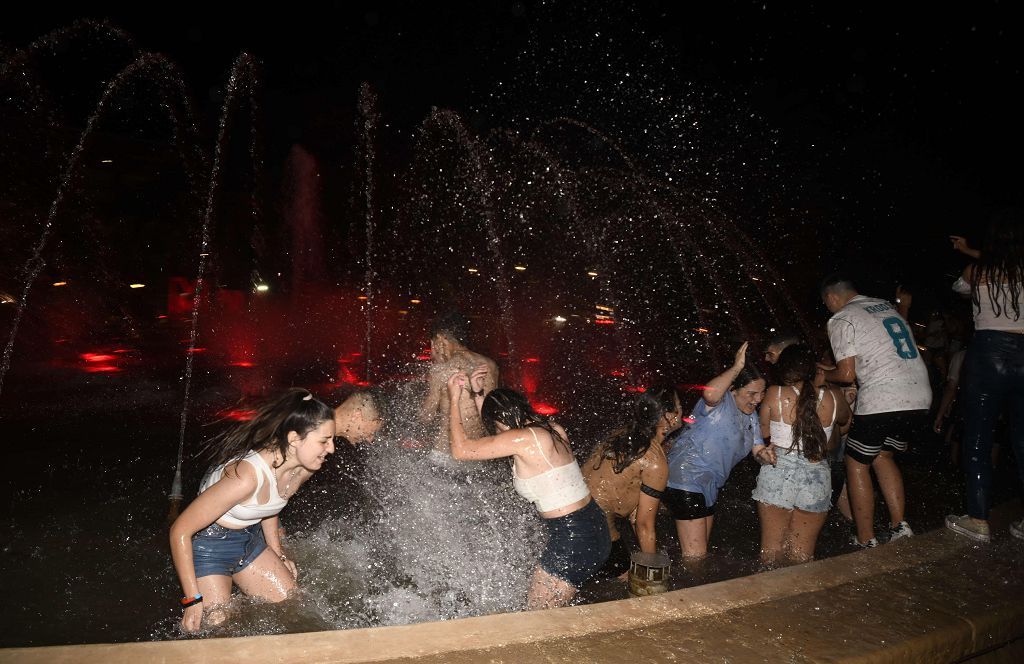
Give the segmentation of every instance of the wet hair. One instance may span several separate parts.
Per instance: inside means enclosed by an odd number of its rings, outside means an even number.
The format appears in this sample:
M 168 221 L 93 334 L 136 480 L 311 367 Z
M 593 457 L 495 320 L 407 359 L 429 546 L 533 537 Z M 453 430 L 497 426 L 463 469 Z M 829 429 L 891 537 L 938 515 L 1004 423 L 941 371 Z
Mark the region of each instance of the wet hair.
M 277 448 L 284 460 L 288 451 L 288 433 L 294 431 L 302 438 L 326 421 L 333 420 L 333 410 L 322 402 L 314 398 L 310 392 L 301 388 L 293 388 L 266 401 L 257 408 L 253 418 L 234 427 L 207 442 L 203 451 L 213 466 L 220 466 L 242 457 L 250 451 L 259 451 Z
M 751 363 L 746 363 L 734 380 L 730 386 L 730 390 L 735 391 L 754 381 L 764 379 L 763 375 L 757 367 Z
M 1007 208 L 996 214 L 992 220 L 982 245 L 981 252 L 971 276 L 971 298 L 976 309 L 981 307 L 981 285 L 984 281 L 990 308 L 997 317 L 1003 315 L 1004 307 L 997 293 L 1004 288 L 1007 296 L 1005 315 L 1009 318 L 1011 310 L 1016 320 L 1021 320 L 1021 294 L 1024 283 L 1024 212 L 1017 208 Z
M 462 345 L 468 345 L 469 331 L 469 321 L 462 313 L 456 310 L 452 310 L 436 318 L 431 327 L 430 334 L 431 338 L 441 335 L 445 335 L 450 337 Z
M 605 459 L 614 459 L 614 473 L 621 473 L 638 459 L 644 456 L 652 444 L 662 417 L 676 409 L 679 397 L 676 387 L 669 385 L 655 387 L 639 394 L 633 401 L 630 419 L 625 426 L 612 433 L 601 445 L 601 452 L 594 470 L 598 469 Z
M 816 389 L 813 384 L 817 366 L 814 352 L 807 345 L 799 344 L 787 348 L 780 354 L 777 366 L 780 379 L 783 385 L 795 387 L 799 390 L 793 427 L 793 446 L 790 451 L 795 449 L 803 454 L 808 460 L 816 462 L 824 458 L 827 451 L 827 439 L 817 413 L 818 402 Z
M 553 427 L 551 419 L 536 412 L 525 397 L 518 392 L 507 388 L 497 388 L 488 393 L 481 406 L 481 420 L 486 431 L 492 436 L 498 434 L 496 424 L 500 423 L 512 429 L 524 429 L 528 427 L 538 427 L 548 432 L 557 446 L 560 442 L 571 454 L 572 450 L 566 439 Z
M 789 346 L 800 343 L 800 338 L 797 334 L 789 333 L 785 333 L 781 334 L 778 334 L 770 338 L 767 347 L 778 346 L 782 346 L 783 349 Z
M 837 294 L 853 292 L 856 293 L 856 288 L 854 283 L 848 276 L 838 273 L 834 273 L 825 277 L 820 284 L 820 295 L 823 297 L 828 294 Z

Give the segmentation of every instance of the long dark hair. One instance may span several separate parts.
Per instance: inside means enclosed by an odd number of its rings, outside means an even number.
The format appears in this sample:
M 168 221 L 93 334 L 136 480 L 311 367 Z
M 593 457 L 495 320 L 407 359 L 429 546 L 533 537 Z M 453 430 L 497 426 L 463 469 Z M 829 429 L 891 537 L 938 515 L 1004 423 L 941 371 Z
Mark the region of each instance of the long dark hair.
M 259 451 L 276 448 L 281 453 L 282 463 L 288 452 L 288 432 L 295 431 L 301 438 L 325 422 L 333 419 L 333 410 L 322 402 L 314 398 L 307 389 L 291 388 L 282 394 L 267 400 L 256 409 L 254 417 L 207 441 L 202 453 L 207 456 L 214 467 L 226 464 L 242 457 L 250 451 Z
M 971 296 L 974 306 L 981 310 L 980 283 L 985 282 L 989 305 L 996 317 L 1003 316 L 1003 305 L 997 293 L 1004 291 L 1008 297 L 1005 314 L 1008 319 L 1012 308 L 1015 320 L 1021 320 L 1021 293 L 1024 282 L 1024 215 L 1020 209 L 1013 208 L 1001 211 L 992 220 L 982 245 L 981 252 L 971 276 Z
M 561 443 L 568 452 L 573 453 L 568 442 L 554 427 L 551 419 L 536 412 L 525 397 L 516 391 L 506 388 L 498 388 L 488 393 L 481 407 L 481 419 L 485 429 L 492 436 L 497 434 L 496 424 L 500 423 L 512 429 L 524 429 L 528 427 L 538 427 L 548 432 L 556 444 Z
M 817 412 L 818 403 L 817 392 L 813 384 L 816 372 L 815 353 L 805 344 L 798 344 L 787 348 L 781 353 L 777 364 L 778 372 L 782 384 L 797 388 L 799 392 L 796 408 L 796 415 L 793 425 L 793 445 L 791 449 L 802 453 L 808 460 L 816 462 L 824 458 L 827 451 L 827 438 Z
M 621 428 L 612 433 L 602 444 L 595 471 L 607 459 L 614 460 L 614 473 L 620 473 L 648 452 L 657 432 L 657 427 L 662 417 L 676 409 L 678 394 L 675 387 L 666 385 L 653 388 L 637 395 L 632 405 L 630 420 Z

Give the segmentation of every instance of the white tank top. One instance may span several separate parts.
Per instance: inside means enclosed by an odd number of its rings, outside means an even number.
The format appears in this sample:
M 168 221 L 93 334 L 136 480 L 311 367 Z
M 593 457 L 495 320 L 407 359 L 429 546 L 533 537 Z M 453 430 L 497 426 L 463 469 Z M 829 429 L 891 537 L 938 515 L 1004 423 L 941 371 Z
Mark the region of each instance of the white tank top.
M 1012 308 L 1012 302 L 1007 284 L 999 284 L 999 288 L 994 288 L 994 293 L 1000 307 L 1000 316 L 995 315 L 986 284 L 979 284 L 979 304 L 973 306 L 975 327 L 976 330 L 988 330 L 1018 332 L 1024 331 L 1024 318 L 1016 318 Z M 971 285 L 961 276 L 953 285 L 953 290 L 959 294 L 969 296 L 971 295 Z
M 793 447 L 793 426 L 782 421 L 769 420 L 769 426 L 772 444 L 778 448 L 789 449 Z M 826 439 L 830 438 L 833 428 L 837 413 L 837 404 L 833 403 L 833 410 L 832 419 L 829 425 L 824 428 Z M 778 388 L 777 400 L 780 417 L 784 417 L 782 405 L 782 387 L 781 384 Z M 818 401 L 820 404 L 823 399 L 825 391 L 824 388 L 819 388 Z M 799 397 L 799 388 L 793 387 L 797 394 Z
M 539 512 L 547 512 L 559 509 L 579 501 L 590 495 L 589 489 L 575 460 L 560 467 L 554 467 L 544 453 L 533 427 L 527 427 L 533 436 L 536 446 L 551 469 L 531 478 L 521 478 L 516 474 L 514 457 L 512 463 L 513 485 L 518 494 L 527 500 L 534 503 Z
M 252 496 L 246 501 L 233 507 L 217 520 L 231 526 L 242 528 L 257 524 L 263 519 L 277 515 L 287 504 L 287 499 L 281 497 L 278 490 L 276 477 L 272 469 L 258 452 L 251 451 L 239 461 L 253 465 L 256 472 L 257 486 Z M 233 461 L 211 470 L 202 480 L 199 493 L 203 492 L 222 478 L 226 465 L 230 465 Z M 269 481 L 269 500 L 262 504 L 257 500 L 265 481 Z

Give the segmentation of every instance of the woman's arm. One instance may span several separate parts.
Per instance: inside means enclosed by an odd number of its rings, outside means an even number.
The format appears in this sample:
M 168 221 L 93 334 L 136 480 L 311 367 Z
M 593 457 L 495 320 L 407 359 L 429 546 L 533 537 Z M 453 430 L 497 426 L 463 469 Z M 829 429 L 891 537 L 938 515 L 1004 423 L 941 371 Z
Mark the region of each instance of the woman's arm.
M 649 553 L 656 553 L 656 531 L 655 522 L 660 503 L 660 498 L 654 497 L 641 491 L 635 515 L 634 528 L 642 552 Z M 658 492 L 664 492 L 667 485 L 668 473 L 667 464 L 655 461 L 641 471 L 641 483 Z
M 449 422 L 452 457 L 458 460 L 482 460 L 507 457 L 516 454 L 526 440 L 525 432 L 521 430 L 510 430 L 496 435 L 471 440 L 467 438 L 458 408 L 460 399 L 467 393 L 466 387 L 469 380 L 464 372 L 457 372 L 448 379 L 448 388 L 451 408 Z
M 172 524 L 170 530 L 170 544 L 173 563 L 185 597 L 191 597 L 199 594 L 192 552 L 191 536 L 214 522 L 233 507 L 253 494 L 257 485 L 255 471 L 250 464 L 238 462 L 234 472 L 226 471 L 224 477 L 198 496 Z M 186 632 L 199 630 L 203 611 L 202 603 L 198 603 L 184 609 L 182 625 Z
M 279 515 L 262 519 L 261 526 L 269 549 L 280 558 L 293 577 L 297 579 L 297 568 L 294 562 L 283 553 L 283 549 L 280 538 L 280 526 Z
M 977 259 L 981 256 L 981 251 L 970 247 L 967 242 L 965 237 L 959 236 L 950 236 L 954 249 L 972 258 Z
M 712 408 L 718 405 L 730 387 L 732 383 L 745 365 L 745 357 L 749 343 L 745 341 L 736 353 L 733 365 L 724 372 L 709 381 L 704 390 L 703 398 L 708 408 Z

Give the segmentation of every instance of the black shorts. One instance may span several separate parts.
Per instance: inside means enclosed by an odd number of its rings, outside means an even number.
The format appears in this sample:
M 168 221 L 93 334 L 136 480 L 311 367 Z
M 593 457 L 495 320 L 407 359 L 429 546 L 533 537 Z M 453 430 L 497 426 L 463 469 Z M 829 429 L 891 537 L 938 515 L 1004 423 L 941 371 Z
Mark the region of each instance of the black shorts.
M 675 520 L 693 520 L 703 518 L 714 514 L 714 505 L 708 506 L 703 493 L 693 492 L 667 487 L 663 497 L 663 501 Z
M 928 424 L 928 410 L 914 410 L 912 411 L 897 411 L 864 415 L 855 415 L 846 443 L 845 454 L 861 464 L 870 465 L 883 450 L 893 452 L 905 452 L 910 441 L 920 436 Z
M 599 578 L 615 578 L 626 572 L 630 569 L 631 561 L 631 551 L 624 540 L 624 536 L 611 543 L 611 551 L 606 562 L 596 576 Z

